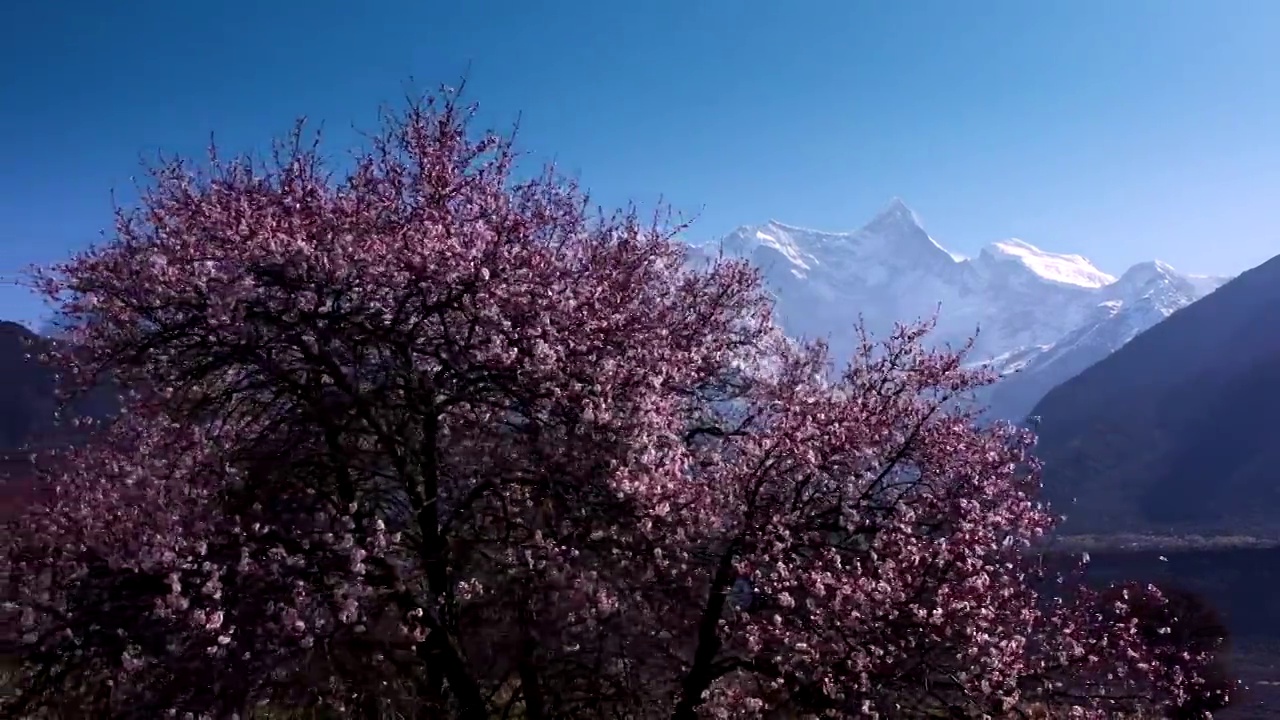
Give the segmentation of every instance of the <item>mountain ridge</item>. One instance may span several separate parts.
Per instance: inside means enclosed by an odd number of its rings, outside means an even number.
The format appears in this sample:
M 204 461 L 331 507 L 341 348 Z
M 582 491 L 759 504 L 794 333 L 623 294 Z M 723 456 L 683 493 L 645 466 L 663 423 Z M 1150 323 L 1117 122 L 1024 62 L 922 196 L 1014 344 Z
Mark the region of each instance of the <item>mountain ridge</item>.
M 867 223 L 854 231 L 823 231 L 774 220 L 758 225 L 742 225 L 718 240 L 689 244 L 704 256 L 717 246 L 728 256 L 746 259 L 760 269 L 775 299 L 780 323 L 789 334 L 803 338 L 828 338 L 838 357 L 852 352 L 850 330 L 860 315 L 875 334 L 887 333 L 894 322 L 937 316 L 936 342 L 958 346 L 976 334 L 972 363 L 988 365 L 1005 379 L 983 397 L 995 416 L 1020 421 L 1047 390 L 1117 349 L 1137 334 L 1219 287 L 1227 278 L 1185 274 L 1156 259 L 1135 264 L 1116 277 L 1103 271 L 1082 255 L 1046 251 L 1023 239 L 1009 238 L 989 243 L 972 259 L 948 250 L 925 229 L 917 214 L 896 197 Z

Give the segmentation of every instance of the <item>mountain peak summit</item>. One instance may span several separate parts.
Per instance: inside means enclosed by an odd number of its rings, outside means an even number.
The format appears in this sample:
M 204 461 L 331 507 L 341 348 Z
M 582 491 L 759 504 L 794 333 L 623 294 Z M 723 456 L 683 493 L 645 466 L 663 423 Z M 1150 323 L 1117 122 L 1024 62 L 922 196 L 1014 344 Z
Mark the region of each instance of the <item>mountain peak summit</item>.
M 899 242 L 910 242 L 934 244 L 917 215 L 899 198 L 895 197 L 869 222 L 861 228 L 861 233 L 873 235 Z
M 868 223 L 867 227 L 905 226 L 907 227 L 922 228 L 919 218 L 901 198 L 893 197 L 885 207 Z
M 910 208 L 900 196 L 893 196 L 887 204 L 883 212 L 911 212 Z

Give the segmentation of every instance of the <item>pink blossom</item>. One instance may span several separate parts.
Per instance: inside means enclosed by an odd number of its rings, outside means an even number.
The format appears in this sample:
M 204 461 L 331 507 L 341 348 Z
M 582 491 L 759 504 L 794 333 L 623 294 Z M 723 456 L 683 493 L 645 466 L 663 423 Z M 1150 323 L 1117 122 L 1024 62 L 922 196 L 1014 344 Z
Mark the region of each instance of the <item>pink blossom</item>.
M 1049 702 L 1087 716 L 1179 702 L 1195 679 L 1199 658 L 1151 648 L 1121 600 L 1043 581 L 1026 550 L 1052 529 L 1029 433 L 1005 425 L 978 427 L 968 396 L 991 378 L 964 368 L 963 353 L 928 349 L 928 323 L 903 327 L 877 342 L 864 335 L 852 361 L 836 368 L 822 344 L 798 345 L 781 338 L 755 271 L 724 259 L 694 270 L 665 217 L 645 223 L 633 212 L 593 216 L 580 189 L 550 172 L 518 183 L 509 139 L 470 132 L 471 111 L 449 94 L 394 115 L 347 176 L 334 179 L 298 130 L 267 165 L 212 156 L 202 171 L 178 161 L 156 169 L 140 208 L 120 211 L 111 240 L 37 276 L 42 290 L 72 322 L 71 341 L 50 358 L 75 389 L 110 378 L 122 391 L 124 413 L 96 431 L 93 443 L 40 458 L 40 479 L 54 489 L 0 536 L 12 578 L 3 590 L 22 621 L 0 639 L 22 662 L 23 692 L 10 703 L 94 717 L 245 716 L 257 705 L 321 707 L 349 718 L 381 712 L 486 720 L 518 700 L 525 718 L 737 718 L 779 713 L 896 717 L 949 705 L 973 714 L 1005 713 L 1021 703 Z M 62 662 L 76 682 L 46 684 L 43 670 Z

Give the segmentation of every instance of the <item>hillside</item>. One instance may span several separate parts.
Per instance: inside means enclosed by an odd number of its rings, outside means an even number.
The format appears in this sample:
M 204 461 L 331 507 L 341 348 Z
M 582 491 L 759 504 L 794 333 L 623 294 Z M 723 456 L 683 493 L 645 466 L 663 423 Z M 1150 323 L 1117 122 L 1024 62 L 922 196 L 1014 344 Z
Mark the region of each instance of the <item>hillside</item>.
M 4 408 L 0 415 L 0 521 L 11 515 L 33 490 L 27 485 L 30 462 L 30 448 L 47 447 L 72 440 L 74 435 L 68 424 L 57 422 L 56 376 L 52 370 L 38 362 L 37 356 L 53 342 L 16 323 L 0 321 L 0 408 Z M 105 389 L 82 399 L 73 406 L 72 412 L 102 417 L 110 413 L 115 403 Z
M 57 404 L 55 397 L 55 376 L 51 369 L 40 364 L 35 358 L 50 342 L 20 324 L 0 321 L 0 405 L 4 410 L 0 415 L 0 451 L 14 450 L 32 442 L 37 442 L 55 429 L 54 416 Z
M 1280 256 L 1239 276 L 1202 300 L 1181 309 L 1080 374 L 1049 392 L 1035 407 L 1041 439 L 1038 451 L 1044 461 L 1046 492 L 1057 508 L 1068 515 L 1066 532 L 1129 532 L 1239 534 L 1280 537 L 1280 416 L 1274 411 L 1280 384 Z

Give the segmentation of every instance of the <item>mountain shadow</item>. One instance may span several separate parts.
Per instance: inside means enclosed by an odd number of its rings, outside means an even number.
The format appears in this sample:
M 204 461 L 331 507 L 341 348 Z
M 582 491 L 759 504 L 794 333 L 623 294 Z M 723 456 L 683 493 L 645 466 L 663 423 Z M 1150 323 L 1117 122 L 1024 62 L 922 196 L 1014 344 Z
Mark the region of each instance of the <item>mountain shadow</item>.
M 69 423 L 58 421 L 57 377 L 54 370 L 40 362 L 39 356 L 50 349 L 55 341 L 46 338 L 17 323 L 0 320 L 0 453 L 8 453 L 34 446 L 45 446 L 75 440 L 79 435 Z M 100 418 L 110 416 L 116 406 L 112 393 L 105 388 L 76 399 L 67 410 L 66 417 L 81 415 Z
M 66 445 L 83 439 L 85 432 L 60 419 L 56 372 L 39 361 L 39 356 L 52 347 L 54 341 L 39 335 L 17 323 L 0 321 L 0 522 L 14 516 L 23 505 L 43 491 L 32 483 L 32 450 Z M 80 415 L 103 419 L 113 414 L 118 406 L 113 389 L 105 386 L 76 400 L 62 414 L 64 419 Z
M 1244 534 L 1280 537 L 1280 416 L 1275 411 L 1280 399 L 1280 258 L 1275 258 L 1235 278 L 1200 301 L 1184 307 L 1083 372 L 1049 392 L 1035 407 L 1041 437 L 1038 452 L 1045 463 L 1045 491 L 1055 510 L 1068 515 L 1063 531 L 1090 533 L 1149 532 L 1153 533 Z

